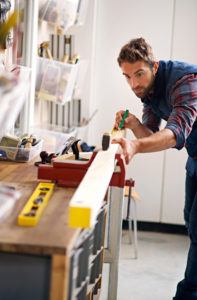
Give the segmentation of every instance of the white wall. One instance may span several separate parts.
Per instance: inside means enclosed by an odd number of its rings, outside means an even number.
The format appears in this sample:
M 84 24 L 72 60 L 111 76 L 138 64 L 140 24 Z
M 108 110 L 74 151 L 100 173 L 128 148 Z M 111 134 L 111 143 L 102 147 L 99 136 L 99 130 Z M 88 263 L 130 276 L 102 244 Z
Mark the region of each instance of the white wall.
M 141 119 L 141 112 L 142 106 L 140 101 L 129 88 L 122 75 L 116 61 L 120 48 L 128 41 L 133 38 L 143 36 L 152 46 L 157 59 L 170 59 L 171 56 L 177 59 L 187 60 L 195 62 L 194 56 L 194 52 L 197 53 L 197 36 L 195 33 L 195 25 L 197 14 L 197 1 L 193 0 L 181 0 L 177 1 L 169 0 L 143 0 L 139 1 L 129 0 L 100 0 L 98 8 L 97 22 L 96 55 L 94 77 L 94 98 L 90 100 L 93 102 L 91 109 L 98 108 L 99 112 L 90 127 L 89 136 L 89 142 L 100 146 L 102 136 L 103 132 L 112 128 L 116 111 L 127 108 Z M 182 187 L 178 196 L 174 192 L 176 187 L 173 186 L 173 179 L 177 177 L 181 179 L 175 182 L 183 187 L 184 177 L 184 162 L 186 154 L 179 154 L 178 159 L 183 162 L 180 168 L 176 168 L 177 164 L 174 159 L 175 154 L 168 151 L 167 155 L 163 152 L 149 154 L 137 155 L 128 168 L 128 176 L 132 176 L 136 182 L 136 188 L 141 195 L 142 201 L 138 208 L 138 217 L 140 220 L 169 222 L 182 223 L 182 209 L 184 198 Z M 177 217 L 169 216 L 168 210 L 171 209 L 172 197 Z M 181 209 L 177 210 L 176 207 L 181 203 Z
M 155 50 L 155 55 L 159 58 L 168 58 L 170 53 L 172 15 L 173 1 L 154 0 L 150 1 L 135 1 L 131 0 L 123 1 L 116 1 L 110 0 L 108 1 L 100 1 L 98 13 L 98 31 L 96 49 L 96 68 L 95 72 L 96 76 L 96 90 L 95 105 L 97 105 L 99 112 L 92 131 L 92 141 L 96 144 L 100 143 L 103 132 L 109 129 L 113 126 L 114 116 L 116 111 L 127 108 L 141 119 L 141 112 L 142 104 L 131 91 L 121 73 L 116 60 L 120 49 L 126 42 L 132 38 L 142 36 L 148 40 Z M 163 153 L 141 155 L 136 156 L 128 169 L 128 176 L 134 178 L 136 182 L 136 188 L 139 192 L 143 200 L 138 209 L 138 219 L 152 221 L 159 221 L 160 215 L 160 204 L 162 177 Z M 161 24 L 158 31 L 158 23 Z
M 172 49 L 172 58 L 186 61 L 197 64 L 197 33 L 196 35 L 197 28 L 196 24 L 197 24 L 197 0 L 176 0 L 174 24 L 174 29 Z
M 152 0 L 148 1 L 144 0 L 140 1 L 128 0 L 120 1 L 108 0 L 109 1 L 100 0 L 98 8 L 97 37 L 96 42 L 96 67 L 95 71 L 96 91 L 95 104 L 99 109 L 99 113 L 92 132 L 91 139 L 96 144 L 100 142 L 100 136 L 106 129 L 112 126 L 115 112 L 121 108 L 128 107 L 131 111 L 135 107 L 135 113 L 140 116 L 141 112 L 141 103 L 130 90 L 121 73 L 116 60 L 120 49 L 128 40 L 135 37 L 144 36 L 152 45 L 158 58 L 168 58 L 170 54 L 172 15 L 173 1 Z M 160 29 L 157 28 L 159 23 Z
M 187 154 L 185 148 L 181 151 L 171 150 L 166 151 L 164 179 L 162 199 L 161 220 L 162 222 L 179 224 L 183 224 L 183 215 L 182 213 L 184 205 L 185 185 L 185 162 L 187 158 Z M 174 14 L 174 28 L 172 44 L 172 58 L 175 59 L 186 61 L 197 64 L 197 37 L 196 30 L 197 8 L 197 0 L 180 0 L 176 2 Z

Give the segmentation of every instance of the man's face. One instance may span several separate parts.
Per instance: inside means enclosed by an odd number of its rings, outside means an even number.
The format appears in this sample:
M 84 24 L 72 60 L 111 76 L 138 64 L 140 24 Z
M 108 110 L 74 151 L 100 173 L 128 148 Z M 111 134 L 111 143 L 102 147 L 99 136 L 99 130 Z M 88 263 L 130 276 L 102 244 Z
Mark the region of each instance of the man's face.
M 150 65 L 143 61 L 138 61 L 134 63 L 124 62 L 121 65 L 122 72 L 131 88 L 135 94 L 138 98 L 144 98 L 151 90 L 153 86 L 154 82 L 155 75 L 158 68 L 158 63 L 154 63 L 153 67 L 150 66 Z

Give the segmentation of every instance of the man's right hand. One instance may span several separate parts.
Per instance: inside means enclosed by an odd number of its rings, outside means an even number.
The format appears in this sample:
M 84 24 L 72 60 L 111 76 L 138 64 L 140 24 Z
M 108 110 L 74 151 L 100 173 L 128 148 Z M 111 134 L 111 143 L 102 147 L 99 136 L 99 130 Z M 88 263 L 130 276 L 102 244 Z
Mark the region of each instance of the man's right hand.
M 137 127 L 140 123 L 140 122 L 136 116 L 130 113 L 129 113 L 127 118 L 125 119 L 124 123 L 123 128 L 128 128 L 132 130 Z M 119 127 L 119 125 L 122 119 L 125 112 L 126 111 L 121 110 L 117 112 L 116 115 L 114 127 L 116 129 L 120 128 Z

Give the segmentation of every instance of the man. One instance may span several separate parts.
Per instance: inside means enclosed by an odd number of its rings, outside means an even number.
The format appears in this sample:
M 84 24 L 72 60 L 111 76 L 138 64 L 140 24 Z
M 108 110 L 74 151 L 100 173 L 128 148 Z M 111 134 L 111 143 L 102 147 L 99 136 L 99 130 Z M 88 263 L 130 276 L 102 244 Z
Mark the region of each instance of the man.
M 184 280 L 178 283 L 175 300 L 190 300 L 197 299 L 197 65 L 194 65 L 176 61 L 155 61 L 151 46 L 142 38 L 132 40 L 121 49 L 118 59 L 119 65 L 129 85 L 137 97 L 141 99 L 143 106 L 142 122 L 131 112 L 125 120 L 125 128 L 131 129 L 137 139 L 133 140 L 128 140 L 124 138 L 118 139 L 114 139 L 112 143 L 118 143 L 121 145 L 127 165 L 136 153 L 142 153 L 159 151 L 174 147 L 179 150 L 185 146 L 189 155 L 186 166 L 186 192 L 184 216 L 190 239 L 190 246 Z M 125 111 L 119 111 L 116 115 L 115 128 L 117 128 Z M 162 119 L 167 121 L 165 128 L 158 130 Z

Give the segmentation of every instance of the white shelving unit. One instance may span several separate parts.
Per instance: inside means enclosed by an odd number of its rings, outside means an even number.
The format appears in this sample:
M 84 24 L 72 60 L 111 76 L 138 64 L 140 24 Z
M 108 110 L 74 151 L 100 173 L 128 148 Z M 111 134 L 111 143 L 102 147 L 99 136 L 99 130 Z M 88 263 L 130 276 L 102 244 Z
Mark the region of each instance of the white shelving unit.
M 58 91 L 54 91 L 54 96 L 49 99 L 51 95 L 49 95 L 47 99 L 47 93 L 42 91 L 47 89 L 45 83 L 46 68 L 44 66 L 44 74 L 41 79 L 37 77 L 37 93 L 38 99 L 35 104 L 35 125 L 39 127 L 50 127 L 54 130 L 61 130 L 65 132 L 70 132 L 71 130 L 73 135 L 73 129 L 79 126 L 79 124 L 75 124 L 72 118 L 72 113 L 75 112 L 74 104 L 72 99 L 79 100 L 80 98 L 81 102 L 80 108 L 81 119 L 88 119 L 89 113 L 89 107 L 91 83 L 92 66 L 93 48 L 94 28 L 93 24 L 95 19 L 94 12 L 97 1 L 81 0 L 83 1 L 79 1 L 80 5 L 80 9 L 76 21 L 74 25 L 61 32 L 62 37 L 66 38 L 71 35 L 73 37 L 71 49 L 72 48 L 72 55 L 79 54 L 79 62 L 75 65 L 63 63 L 59 61 L 62 57 L 62 50 L 58 51 L 55 49 L 55 45 L 61 41 L 53 39 L 52 54 L 55 62 L 51 62 L 46 59 L 38 58 L 40 62 L 46 61 L 48 66 L 53 64 L 57 71 L 53 83 L 58 80 L 58 75 L 63 82 L 63 78 L 62 74 L 58 74 L 59 67 L 63 67 L 65 69 L 68 65 L 70 74 L 68 81 L 66 78 L 67 86 L 61 102 L 57 95 Z M 39 21 L 38 30 L 38 38 L 37 45 L 44 41 L 51 41 L 51 36 L 52 34 L 57 36 L 57 28 L 51 23 L 44 21 Z M 41 7 L 46 1 L 39 2 L 39 7 Z M 43 101 L 45 100 L 59 100 L 57 101 Z M 87 133 L 85 138 L 87 141 Z M 38 87 L 41 84 L 41 89 Z M 75 85 L 73 90 L 74 83 Z
M 36 66 L 35 62 L 37 54 L 37 44 L 38 22 L 38 0 L 29 0 L 24 2 L 24 26 L 23 49 L 23 53 L 22 64 L 30 68 L 31 68 L 30 90 L 28 99 L 25 103 L 23 110 L 21 113 L 20 122 L 21 132 L 28 132 L 33 125 L 34 121 L 34 114 L 35 92 L 35 84 L 36 70 Z
M 31 125 L 31 115 L 33 115 L 34 97 L 34 84 L 35 80 L 34 75 L 35 75 L 33 62 L 34 52 L 32 49 L 34 49 L 35 31 L 37 31 L 35 27 L 32 28 L 31 24 L 33 24 L 36 18 L 35 14 L 37 1 L 33 1 L 29 0 L 26 4 L 24 12 L 24 27 L 26 28 L 23 39 L 23 43 L 24 55 L 22 60 L 19 65 L 16 65 L 13 48 L 16 47 L 17 41 L 16 43 L 17 35 L 16 31 L 12 30 L 11 31 L 13 42 L 13 47 L 11 46 L 5 50 L 1 50 L 1 54 L 5 65 L 3 70 L 3 66 L 1 66 L 1 73 L 4 78 L 5 76 L 5 81 L 10 81 L 11 88 L 5 92 L 3 85 L 0 91 L 1 95 L 1 99 L 0 134 L 1 136 L 9 131 L 13 131 L 15 123 L 22 109 L 20 124 L 21 122 L 21 129 L 26 132 L 30 123 Z M 19 2 L 12 0 L 10 14 L 16 9 L 17 10 Z

